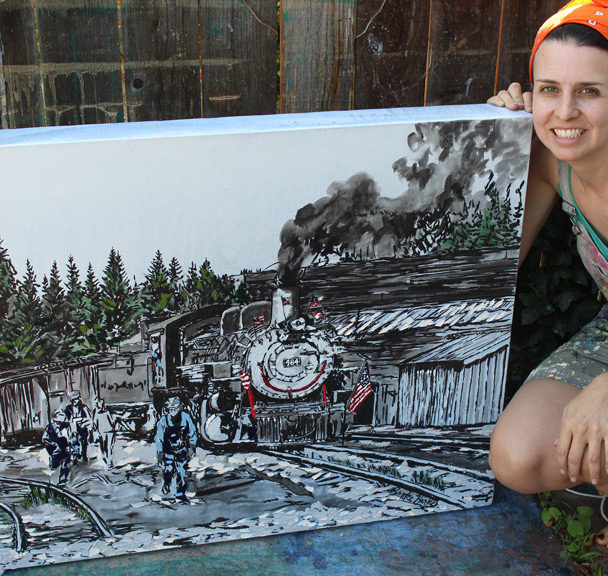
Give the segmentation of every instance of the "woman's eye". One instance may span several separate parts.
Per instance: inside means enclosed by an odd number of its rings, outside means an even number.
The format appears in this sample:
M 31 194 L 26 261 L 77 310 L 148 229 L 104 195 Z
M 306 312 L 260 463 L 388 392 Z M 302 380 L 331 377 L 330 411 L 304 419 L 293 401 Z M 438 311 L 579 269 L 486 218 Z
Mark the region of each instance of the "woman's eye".
M 541 86 L 539 90 L 542 93 L 553 93 L 557 92 L 557 88 L 554 86 Z
M 580 92 L 584 95 L 589 96 L 593 96 L 598 94 L 598 90 L 595 88 L 585 88 Z

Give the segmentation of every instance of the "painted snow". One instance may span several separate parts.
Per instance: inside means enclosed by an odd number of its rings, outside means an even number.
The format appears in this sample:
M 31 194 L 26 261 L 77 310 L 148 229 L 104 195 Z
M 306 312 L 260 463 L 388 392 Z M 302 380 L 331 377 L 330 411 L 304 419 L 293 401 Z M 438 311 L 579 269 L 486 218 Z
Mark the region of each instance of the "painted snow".
M 481 106 L 331 113 L 0 132 L 0 162 L 6 185 L 0 226 L 0 562 L 5 569 L 462 509 L 491 503 L 493 488 L 487 458 L 490 431 L 502 407 L 531 131 L 530 116 Z

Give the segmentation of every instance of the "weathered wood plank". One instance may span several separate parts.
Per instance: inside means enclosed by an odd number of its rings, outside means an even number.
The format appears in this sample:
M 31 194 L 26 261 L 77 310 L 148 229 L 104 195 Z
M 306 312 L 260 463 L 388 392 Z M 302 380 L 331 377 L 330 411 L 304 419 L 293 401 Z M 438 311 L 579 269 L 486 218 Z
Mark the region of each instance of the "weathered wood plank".
M 404 2 L 400 0 L 359 0 L 357 7 L 357 20 L 355 44 L 356 61 L 354 107 L 358 109 L 406 106 L 422 106 L 424 101 L 425 73 L 427 54 L 429 2 Z
M 277 72 L 278 20 L 276 0 L 201 0 L 201 25 L 202 41 L 204 116 L 225 116 L 275 113 L 277 108 Z
M 512 81 L 520 81 L 524 87 L 529 88 L 528 67 L 530 53 L 537 30 L 547 18 L 564 5 L 564 0 L 505 0 L 505 5 L 503 31 L 503 40 L 501 48 L 497 82 L 497 89 L 506 88 Z
M 426 99 L 426 105 L 477 103 L 485 101 L 493 92 L 499 41 L 501 6 L 501 0 L 460 0 L 456 3 L 452 0 L 432 0 L 430 43 Z
M 6 0 L 0 4 L 0 35 L 2 54 L 2 72 L 5 85 L 5 108 L 2 112 L 2 127 L 18 128 L 44 125 L 43 98 L 40 71 L 38 64 L 34 11 L 31 3 L 23 0 Z M 22 67 L 26 67 L 30 70 L 26 73 Z
M 121 4 L 122 28 L 125 64 L 125 84 L 129 121 L 193 118 L 201 116 L 200 53 L 199 30 L 199 0 L 123 0 Z
M 351 109 L 353 104 L 354 64 L 354 33 L 356 0 L 281 0 L 281 85 L 280 106 L 281 112 L 301 112 L 329 110 Z
M 45 113 L 49 124 L 59 125 L 115 122 L 121 120 L 122 98 L 120 75 L 111 64 L 119 60 L 116 0 L 36 0 L 39 40 L 40 62 L 44 78 Z

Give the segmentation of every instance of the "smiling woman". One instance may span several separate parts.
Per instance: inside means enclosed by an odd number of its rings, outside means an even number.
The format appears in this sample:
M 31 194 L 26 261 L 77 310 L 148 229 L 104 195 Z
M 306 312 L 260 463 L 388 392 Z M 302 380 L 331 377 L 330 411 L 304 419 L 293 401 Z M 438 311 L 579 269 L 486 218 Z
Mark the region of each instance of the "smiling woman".
M 576 45 L 574 40 L 557 40 L 549 36 L 536 53 L 535 61 L 534 102 L 534 122 L 536 133 L 541 141 L 558 159 L 578 163 L 580 172 L 600 176 L 599 169 L 606 169 L 605 155 L 608 142 L 608 63 L 607 52 L 601 48 Z
M 561 198 L 563 208 L 571 219 L 579 253 L 587 269 L 604 295 L 608 296 L 608 148 L 608 2 L 604 0 L 574 0 L 549 19 L 538 32 L 530 61 L 530 74 L 533 85 L 533 93 L 524 93 L 517 82 L 487 102 L 514 110 L 523 108 L 533 113 L 536 136 L 530 166 L 522 239 L 521 258 L 525 256 L 556 201 Z M 497 478 L 503 483 L 522 492 L 532 493 L 567 488 L 584 481 L 592 483 L 604 494 L 608 491 L 608 310 L 607 306 L 568 343 L 557 350 L 535 369 L 507 407 L 496 426 L 491 443 L 490 463 Z M 601 544 L 608 544 L 607 527 L 597 537 Z

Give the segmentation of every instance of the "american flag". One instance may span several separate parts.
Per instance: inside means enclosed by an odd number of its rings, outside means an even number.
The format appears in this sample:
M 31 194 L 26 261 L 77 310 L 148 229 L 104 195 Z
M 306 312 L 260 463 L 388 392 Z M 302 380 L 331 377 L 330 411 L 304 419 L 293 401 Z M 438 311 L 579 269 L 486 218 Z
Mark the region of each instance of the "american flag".
M 324 317 L 323 313 L 319 311 L 316 311 L 312 313 L 312 315 L 315 320 L 315 321 L 319 321 Z
M 289 297 L 285 297 L 283 296 L 281 297 L 282 305 L 285 306 L 290 305 L 291 303 L 291 301 Z
M 253 325 L 256 326 L 260 326 L 264 324 L 265 319 L 264 314 L 261 314 L 259 315 L 253 319 Z
M 372 392 L 371 382 L 369 376 L 369 371 L 367 362 L 363 367 L 356 385 L 347 407 L 347 411 L 354 414 L 359 407 Z
M 313 295 L 311 298 L 309 306 L 311 307 L 309 308 L 315 308 L 321 306 L 323 298 L 324 297 L 317 297 Z
M 240 370 L 239 375 L 241 381 L 242 387 L 246 390 L 248 390 L 250 386 L 251 380 L 250 376 L 243 370 Z
M 256 414 L 254 402 L 253 392 L 250 385 L 251 383 L 251 379 L 249 375 L 245 371 L 241 369 L 239 372 L 239 376 L 242 384 L 243 389 L 247 392 L 248 397 L 250 406 L 250 412 L 253 419 L 256 419 Z

